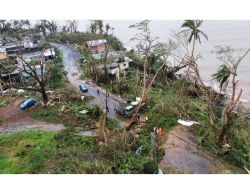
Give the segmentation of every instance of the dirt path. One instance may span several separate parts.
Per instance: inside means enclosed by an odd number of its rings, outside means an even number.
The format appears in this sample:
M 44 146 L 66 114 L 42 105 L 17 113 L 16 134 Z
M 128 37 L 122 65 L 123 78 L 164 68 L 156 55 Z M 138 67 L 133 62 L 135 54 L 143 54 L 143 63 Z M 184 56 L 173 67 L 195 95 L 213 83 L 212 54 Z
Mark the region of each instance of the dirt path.
M 17 132 L 33 130 L 51 131 L 60 131 L 66 128 L 61 124 L 55 124 L 38 121 L 34 121 L 32 120 L 30 121 L 25 121 L 18 123 L 14 123 L 8 124 L 1 126 L 0 127 L 0 135 L 16 133 Z
M 160 166 L 164 173 L 192 173 L 197 174 L 220 173 L 230 173 L 230 169 L 204 150 L 199 149 L 196 142 L 195 137 L 186 127 L 179 125 L 171 130 L 168 135 L 166 141 L 164 145 L 165 151 L 165 155 L 163 159 L 160 163 Z
M 56 124 L 48 123 L 36 120 L 31 118 L 26 110 L 20 110 L 19 106 L 23 99 L 16 99 L 12 98 L 10 99 L 11 103 L 4 107 L 0 107 L 0 118 L 3 122 L 3 125 L 0 126 L 0 135 L 7 134 L 9 134 L 21 131 L 35 130 L 54 131 L 59 131 L 65 129 L 65 127 L 61 124 Z M 32 106 L 31 108 L 28 110 L 32 110 Z

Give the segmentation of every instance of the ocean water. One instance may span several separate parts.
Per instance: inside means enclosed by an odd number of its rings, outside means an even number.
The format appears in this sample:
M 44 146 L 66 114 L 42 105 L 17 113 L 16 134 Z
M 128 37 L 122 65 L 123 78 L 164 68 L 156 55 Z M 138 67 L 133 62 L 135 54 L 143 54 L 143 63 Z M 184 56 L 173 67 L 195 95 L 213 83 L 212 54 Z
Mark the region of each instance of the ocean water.
M 204 21 L 201 29 L 206 33 L 208 37 L 208 41 L 202 40 L 202 44 L 197 44 L 196 48 L 196 52 L 200 54 L 203 57 L 199 60 L 199 64 L 201 72 L 202 78 L 206 81 L 208 81 L 212 84 L 216 84 L 212 79 L 211 75 L 216 72 L 217 68 L 222 64 L 217 58 L 215 53 L 211 52 L 215 50 L 215 46 L 220 45 L 230 45 L 236 51 L 234 55 L 239 55 L 243 54 L 246 49 L 250 47 L 250 21 L 210 21 Z M 181 31 L 180 27 L 183 21 L 153 20 L 150 26 L 152 31 L 152 35 L 158 37 L 162 41 L 166 41 L 169 39 L 171 31 Z M 242 88 L 243 92 L 242 99 L 250 101 L 250 52 L 239 66 L 238 71 L 238 77 L 239 83 L 238 88 Z M 130 38 L 134 36 L 135 30 L 127 28 L 128 26 L 137 22 L 138 21 L 108 21 L 115 29 L 114 34 L 120 38 L 123 43 L 127 46 L 133 47 L 134 43 L 130 42 Z
M 201 28 L 207 35 L 209 39 L 209 41 L 203 40 L 201 45 L 197 44 L 196 48 L 196 52 L 201 54 L 202 58 L 199 61 L 202 77 L 204 80 L 208 81 L 212 80 L 211 75 L 216 72 L 217 68 L 222 64 L 216 57 L 215 53 L 212 53 L 217 45 L 229 45 L 236 50 L 239 55 L 243 53 L 246 49 L 250 47 L 250 20 L 236 20 L 232 21 L 228 20 L 227 21 L 223 20 L 204 20 L 203 24 Z M 150 24 L 151 31 L 153 36 L 158 37 L 160 41 L 166 41 L 169 39 L 171 31 L 181 31 L 181 25 L 183 22 L 183 20 L 152 20 Z M 114 33 L 126 46 L 130 47 L 134 47 L 135 43 L 131 42 L 130 39 L 136 34 L 136 30 L 128 28 L 130 25 L 134 24 L 140 20 L 108 20 L 104 23 L 109 23 L 114 29 Z M 243 88 L 243 92 L 242 99 L 250 101 L 250 55 L 249 53 L 239 66 L 238 70 L 239 88 Z M 79 21 L 79 30 L 85 31 L 88 27 L 91 22 L 86 20 L 84 21 Z

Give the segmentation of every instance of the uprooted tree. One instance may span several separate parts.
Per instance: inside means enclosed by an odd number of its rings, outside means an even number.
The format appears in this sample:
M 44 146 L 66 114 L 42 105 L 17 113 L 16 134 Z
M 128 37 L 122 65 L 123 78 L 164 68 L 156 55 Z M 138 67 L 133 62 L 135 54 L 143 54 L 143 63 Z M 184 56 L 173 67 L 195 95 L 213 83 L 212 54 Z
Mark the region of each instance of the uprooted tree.
M 137 41 L 138 43 L 137 47 L 137 51 L 143 58 L 143 82 L 141 95 L 141 99 L 138 106 L 137 107 L 134 114 L 130 120 L 126 128 L 128 131 L 132 125 L 133 125 L 138 114 L 143 105 L 147 102 L 149 92 L 157 77 L 159 73 L 163 68 L 165 65 L 166 67 L 167 60 L 172 51 L 173 46 L 172 46 L 170 42 L 169 44 L 163 43 L 157 41 L 158 38 L 155 38 L 151 36 L 151 32 L 149 28 L 149 24 L 150 22 L 149 20 L 145 20 L 130 26 L 130 28 L 134 28 L 138 30 L 139 32 L 135 37 L 130 40 Z M 149 74 L 149 65 L 150 59 L 153 55 L 159 59 L 163 59 L 163 61 L 155 72 L 154 74 Z

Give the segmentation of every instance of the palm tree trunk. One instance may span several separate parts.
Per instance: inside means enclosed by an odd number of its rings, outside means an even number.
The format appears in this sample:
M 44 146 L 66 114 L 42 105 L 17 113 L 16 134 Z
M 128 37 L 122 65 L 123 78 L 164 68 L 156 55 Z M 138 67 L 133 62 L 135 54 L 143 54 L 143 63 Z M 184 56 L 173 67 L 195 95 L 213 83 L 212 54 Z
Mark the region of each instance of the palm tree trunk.
M 192 64 L 194 60 L 194 56 L 195 44 L 195 38 L 193 38 L 193 43 L 191 55 L 191 61 L 187 62 L 189 63 L 188 65 L 188 69 L 186 75 L 182 81 L 181 86 L 181 90 L 180 88 L 179 94 L 180 96 L 183 95 L 184 87 L 187 81 L 187 76 L 189 75 Z

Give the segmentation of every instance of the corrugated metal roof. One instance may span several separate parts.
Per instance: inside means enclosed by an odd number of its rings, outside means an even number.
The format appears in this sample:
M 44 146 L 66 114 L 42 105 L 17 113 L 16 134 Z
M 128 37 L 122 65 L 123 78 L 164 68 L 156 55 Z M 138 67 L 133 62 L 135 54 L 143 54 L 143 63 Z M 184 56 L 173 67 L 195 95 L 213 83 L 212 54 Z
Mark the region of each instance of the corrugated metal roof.
M 99 40 L 94 40 L 88 41 L 86 42 L 88 46 L 93 46 L 91 47 L 95 46 L 102 45 L 107 43 L 107 40 L 103 39 L 97 39 Z

